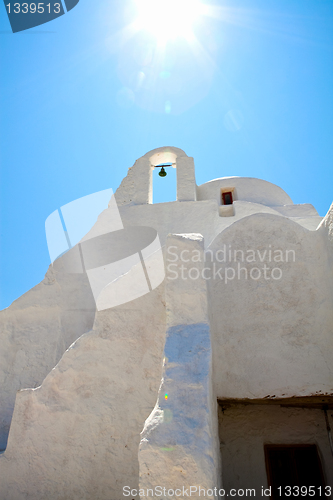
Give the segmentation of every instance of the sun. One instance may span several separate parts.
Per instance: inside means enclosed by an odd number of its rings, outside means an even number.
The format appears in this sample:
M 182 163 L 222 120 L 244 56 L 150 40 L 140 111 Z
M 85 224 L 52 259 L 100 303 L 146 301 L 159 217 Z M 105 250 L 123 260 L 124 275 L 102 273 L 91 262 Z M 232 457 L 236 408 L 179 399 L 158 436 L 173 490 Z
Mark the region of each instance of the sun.
M 156 37 L 158 41 L 163 42 L 179 37 L 183 37 L 187 38 L 192 35 L 192 28 L 195 21 L 200 15 L 202 11 L 202 4 L 197 0 L 136 0 L 136 4 L 138 13 L 138 17 L 137 21 L 140 29 L 146 30 L 150 32 Z

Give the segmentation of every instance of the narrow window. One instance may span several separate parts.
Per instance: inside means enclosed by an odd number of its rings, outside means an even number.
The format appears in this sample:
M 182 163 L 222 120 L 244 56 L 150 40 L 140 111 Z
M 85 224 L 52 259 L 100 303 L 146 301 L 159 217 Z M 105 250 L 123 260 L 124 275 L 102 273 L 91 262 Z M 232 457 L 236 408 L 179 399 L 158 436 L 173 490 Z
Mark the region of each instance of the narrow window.
M 231 205 L 233 203 L 233 199 L 232 192 L 230 191 L 228 192 L 222 192 L 222 199 L 223 205 Z
M 308 491 L 302 496 L 307 498 L 320 499 L 323 494 L 324 483 L 321 465 L 316 445 L 265 445 L 265 453 L 268 482 L 272 489 L 272 499 L 277 500 L 286 499 L 292 497 L 294 492 L 293 487 L 303 487 L 303 494 L 306 488 L 312 487 L 309 496 Z

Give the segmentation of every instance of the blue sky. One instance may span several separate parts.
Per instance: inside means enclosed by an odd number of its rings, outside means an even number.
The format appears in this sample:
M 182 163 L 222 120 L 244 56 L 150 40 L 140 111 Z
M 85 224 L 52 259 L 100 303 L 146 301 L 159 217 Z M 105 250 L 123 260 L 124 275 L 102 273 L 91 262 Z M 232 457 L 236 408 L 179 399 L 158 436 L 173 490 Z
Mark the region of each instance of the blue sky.
M 204 2 L 215 7 L 218 18 L 202 16 L 193 23 L 194 44 L 181 37 L 169 41 L 162 55 L 152 33 L 143 30 L 132 35 L 127 28 L 137 16 L 133 1 L 81 0 L 74 9 L 56 20 L 24 32 L 12 34 L 4 5 L 0 4 L 1 110 L 0 149 L 1 161 L 1 200 L 0 309 L 9 306 L 11 302 L 42 280 L 49 264 L 44 225 L 49 214 L 66 203 L 94 192 L 109 188 L 116 189 L 134 161 L 151 149 L 167 145 L 179 147 L 195 159 L 197 185 L 218 177 L 235 175 L 261 178 L 280 185 L 296 203 L 312 203 L 321 215 L 325 215 L 333 199 L 333 2 L 329 0 L 247 0 Z M 160 187 L 155 183 L 154 202 L 172 200 L 172 191 L 161 180 Z

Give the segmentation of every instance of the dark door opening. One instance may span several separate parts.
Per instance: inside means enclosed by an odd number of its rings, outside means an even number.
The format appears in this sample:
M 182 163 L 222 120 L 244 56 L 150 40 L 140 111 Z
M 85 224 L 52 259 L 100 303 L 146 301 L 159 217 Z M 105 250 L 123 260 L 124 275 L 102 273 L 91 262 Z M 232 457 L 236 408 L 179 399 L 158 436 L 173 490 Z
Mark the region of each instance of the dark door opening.
M 325 496 L 325 487 L 322 469 L 316 445 L 265 445 L 265 452 L 266 466 L 269 486 L 273 487 L 271 499 L 275 500 L 288 499 L 298 496 L 305 498 L 319 499 Z

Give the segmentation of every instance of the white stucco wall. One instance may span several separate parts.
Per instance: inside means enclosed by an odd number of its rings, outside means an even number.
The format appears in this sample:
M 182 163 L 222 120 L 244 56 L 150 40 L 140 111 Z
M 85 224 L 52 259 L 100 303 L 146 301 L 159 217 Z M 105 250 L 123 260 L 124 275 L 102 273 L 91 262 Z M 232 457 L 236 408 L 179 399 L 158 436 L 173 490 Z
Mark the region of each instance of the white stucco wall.
M 158 485 L 166 489 L 168 498 L 177 498 L 182 491 L 201 487 L 207 491 L 219 486 L 219 452 L 216 396 L 212 385 L 212 359 L 211 336 L 208 318 L 206 281 L 201 278 L 192 283 L 182 279 L 180 273 L 177 279 L 167 274 L 165 282 L 167 321 L 163 376 L 155 408 L 145 423 L 139 448 L 140 478 L 140 498 L 145 499 L 148 490 L 154 491 Z M 203 256 L 204 244 L 202 235 L 191 234 L 187 235 L 169 235 L 166 246 L 178 247 L 179 251 L 189 253 L 194 251 Z M 203 258 L 196 263 L 196 268 L 199 273 L 203 267 Z M 200 496 L 193 494 L 192 499 Z M 214 494 L 207 497 L 214 498 Z
M 193 158 L 187 156 L 185 152 L 178 148 L 168 146 L 163 148 L 158 148 L 149 152 L 145 155 L 136 161 L 134 165 L 129 170 L 127 175 L 123 180 L 116 193 L 116 199 L 118 206 L 129 204 L 152 204 L 152 172 L 154 167 L 163 163 L 172 163 L 176 165 L 177 171 L 177 201 L 183 202 L 196 200 L 196 188 L 194 162 Z
M 56 274 L 50 267 L 43 281 L 38 285 L 15 301 L 10 307 L 0 312 L 0 338 L 1 342 L 0 359 L 0 383 L 1 399 L 0 422 L 0 450 L 5 448 L 17 390 L 39 386 L 50 371 L 60 359 L 64 352 L 78 337 L 92 328 L 95 315 L 95 305 L 87 278 L 83 275 Z
M 63 500 L 114 500 L 122 498 L 123 486 L 137 488 L 139 479 L 138 449 L 143 423 L 153 409 L 161 377 L 165 328 L 164 285 L 128 305 L 97 313 L 93 330 L 80 338 L 67 350 L 58 364 L 45 379 L 40 387 L 34 390 L 29 389 L 18 392 L 6 452 L 0 456 L 0 498 L 4 500 Z

